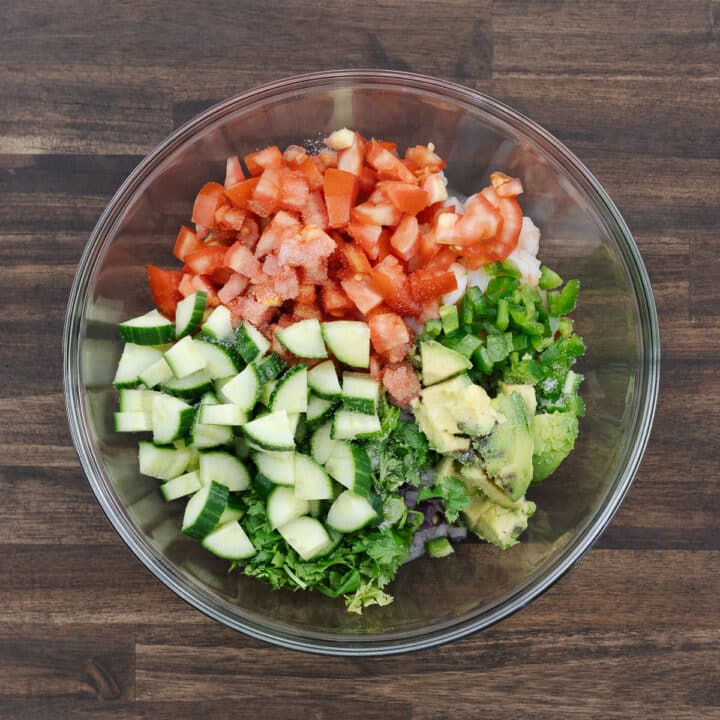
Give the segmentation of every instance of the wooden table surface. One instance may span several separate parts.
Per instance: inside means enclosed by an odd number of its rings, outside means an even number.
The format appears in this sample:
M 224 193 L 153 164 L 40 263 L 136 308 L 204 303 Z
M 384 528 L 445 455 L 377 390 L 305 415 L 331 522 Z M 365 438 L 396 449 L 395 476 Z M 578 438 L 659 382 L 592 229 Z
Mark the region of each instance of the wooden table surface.
M 415 719 L 462 718 L 720 718 L 719 350 L 720 110 L 720 2 L 703 0 L 633 2 L 465 0 L 306 3 L 299 0 L 110 3 L 93 0 L 0 0 L 3 36 L 0 52 L 0 317 L 0 488 L 0 718 L 148 719 L 206 717 Z M 280 650 L 224 628 L 186 605 L 151 576 L 121 542 L 99 509 L 80 469 L 68 435 L 61 386 L 61 337 L 66 298 L 81 250 L 104 205 L 140 158 L 178 124 L 220 99 L 263 82 L 304 71 L 361 66 L 405 69 L 447 77 L 494 95 L 534 118 L 578 153 L 614 197 L 633 230 L 651 276 L 662 327 L 663 367 L 660 399 L 652 438 L 632 491 L 607 532 L 570 574 L 528 608 L 491 629 L 439 649 L 386 659 L 336 659 Z

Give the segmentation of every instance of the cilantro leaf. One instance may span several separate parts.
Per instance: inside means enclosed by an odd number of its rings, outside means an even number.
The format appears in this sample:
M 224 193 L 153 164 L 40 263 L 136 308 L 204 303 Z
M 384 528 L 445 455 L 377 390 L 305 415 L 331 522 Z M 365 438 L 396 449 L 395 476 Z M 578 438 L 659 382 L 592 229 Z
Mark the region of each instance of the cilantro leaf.
M 418 493 L 418 501 L 434 498 L 441 499 L 442 508 L 448 522 L 453 523 L 457 520 L 460 513 L 463 509 L 469 505 L 471 498 L 464 484 L 460 479 L 450 476 L 446 476 L 437 479 L 434 486 L 425 488 Z

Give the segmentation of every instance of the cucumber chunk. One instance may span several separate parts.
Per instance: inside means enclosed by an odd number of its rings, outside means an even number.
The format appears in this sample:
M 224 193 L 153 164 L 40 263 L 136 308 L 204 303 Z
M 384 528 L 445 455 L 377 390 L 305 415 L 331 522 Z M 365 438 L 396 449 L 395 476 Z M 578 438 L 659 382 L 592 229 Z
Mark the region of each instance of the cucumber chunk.
M 285 410 L 289 415 L 307 411 L 308 403 L 307 366 L 303 364 L 298 364 L 287 370 L 278 380 L 269 399 L 269 406 L 272 411 Z
M 332 432 L 331 434 L 333 439 L 342 440 L 365 438 L 370 438 L 381 430 L 381 424 L 379 418 L 375 415 L 370 415 L 360 412 L 354 412 L 346 410 L 340 410 L 334 414 L 332 422 Z
M 280 410 L 260 417 L 243 425 L 242 430 L 249 441 L 261 449 L 279 451 L 294 450 L 295 446 L 294 435 L 294 426 L 285 410 Z
M 227 307 L 219 304 L 210 314 L 201 329 L 202 333 L 216 340 L 224 340 L 229 339 L 233 336 L 232 318 L 231 314 Z
M 263 452 L 259 451 L 252 454 L 252 458 L 258 469 L 259 473 L 277 485 L 290 486 L 294 486 L 296 478 L 295 461 L 295 452 Z
M 160 486 L 160 490 L 165 500 L 168 502 L 196 493 L 202 486 L 198 471 L 191 471 L 166 482 Z
M 190 498 L 185 509 L 182 526 L 182 532 L 187 535 L 196 539 L 201 540 L 215 528 L 226 506 L 228 495 L 228 488 L 222 484 L 213 482 L 205 485 Z
M 118 329 L 121 336 L 126 342 L 144 346 L 160 345 L 171 342 L 175 339 L 175 327 L 173 323 L 162 315 L 158 310 L 154 309 L 145 314 L 126 321 L 118 325 Z
M 331 439 L 331 433 L 332 427 L 331 423 L 327 423 L 314 431 L 310 441 L 311 456 L 321 465 L 325 465 L 337 441 Z
M 342 392 L 333 360 L 328 360 L 317 365 L 308 372 L 308 386 L 317 396 L 326 399 L 334 399 L 341 396 Z
M 420 344 L 423 386 L 429 386 L 454 376 L 471 368 L 473 363 L 462 354 L 435 341 L 425 341 Z
M 246 490 L 250 483 L 250 477 L 247 469 L 241 461 L 229 452 L 208 450 L 199 453 L 199 474 L 201 482 L 204 485 L 214 482 L 225 485 L 229 490 L 234 492 Z
M 164 353 L 164 357 L 176 378 L 182 378 L 206 367 L 206 360 L 190 336 L 186 336 L 178 341 L 174 346 Z
M 342 404 L 348 410 L 373 415 L 377 414 L 378 404 L 380 393 L 380 383 L 374 379 L 367 373 L 345 371 L 343 375 L 342 392 Z
M 203 547 L 215 555 L 228 560 L 242 560 L 253 556 L 257 552 L 239 522 L 235 521 L 222 524 L 203 538 L 202 543 Z
M 334 321 L 322 323 L 322 332 L 326 345 L 337 359 L 344 364 L 354 367 L 369 368 L 370 340 L 369 326 L 365 323 L 357 321 Z
M 335 441 L 325 466 L 326 471 L 343 486 L 357 494 L 365 497 L 369 495 L 372 483 L 372 474 L 370 460 L 366 452 L 362 447 L 341 441 Z
M 332 482 L 328 474 L 319 463 L 309 456 L 298 453 L 295 456 L 295 497 L 307 500 L 319 500 L 330 499 L 334 496 Z
M 138 456 L 139 470 L 141 474 L 163 480 L 170 480 L 182 474 L 186 469 L 191 459 L 191 451 L 186 448 L 176 448 L 172 446 L 159 446 L 147 441 L 140 441 L 139 445 Z
M 340 532 L 346 533 L 359 530 L 378 518 L 378 513 L 368 499 L 349 490 L 345 490 L 336 499 L 331 506 L 326 519 L 328 526 Z
M 114 412 L 114 423 L 116 432 L 146 432 L 152 430 L 152 423 L 151 414 L 143 411 L 127 411 L 123 412 Z
M 293 324 L 276 332 L 275 336 L 282 345 L 291 353 L 298 357 L 315 359 L 326 358 L 327 352 L 323 340 L 320 322 L 316 319 L 306 319 Z
M 167 444 L 177 439 L 185 437 L 192 427 L 195 414 L 195 408 L 178 398 L 158 393 L 153 402 L 152 419 L 153 443 L 158 444 Z
M 160 385 L 160 390 L 165 393 L 186 400 L 195 401 L 207 392 L 213 389 L 213 384 L 212 380 L 204 368 L 195 372 L 180 379 L 173 377 Z
M 277 486 L 270 492 L 267 502 L 267 513 L 269 522 L 272 529 L 276 529 L 301 516 L 309 512 L 309 506 L 307 500 L 301 498 L 297 498 L 293 488 L 281 486 Z
M 236 334 L 236 346 L 239 354 L 247 364 L 262 357 L 267 352 L 270 347 L 270 342 L 264 337 L 260 331 L 247 321 L 243 321 Z
M 285 540 L 298 554 L 303 560 L 308 561 L 327 553 L 333 545 L 333 541 L 324 526 L 316 519 L 306 516 L 301 516 L 289 522 L 278 529 L 279 532 Z
M 127 343 L 124 347 L 116 372 L 113 382 L 114 387 L 118 389 L 125 388 L 132 388 L 140 383 L 140 376 L 145 370 L 163 357 L 162 351 L 157 348 L 139 345 L 131 343 Z
M 221 399 L 227 402 L 233 403 L 240 407 L 244 412 L 250 412 L 253 408 L 259 399 L 261 386 L 255 365 L 248 365 L 244 370 L 229 379 L 218 381 L 218 393 Z
M 208 337 L 204 336 L 198 336 L 192 341 L 205 362 L 205 368 L 211 379 L 225 378 L 236 374 L 240 369 L 240 363 L 234 347 L 227 343 L 215 341 Z
M 196 291 L 186 297 L 177 304 L 176 311 L 175 331 L 177 338 L 181 338 L 194 332 L 201 324 L 205 311 L 207 299 L 207 293 L 204 291 Z

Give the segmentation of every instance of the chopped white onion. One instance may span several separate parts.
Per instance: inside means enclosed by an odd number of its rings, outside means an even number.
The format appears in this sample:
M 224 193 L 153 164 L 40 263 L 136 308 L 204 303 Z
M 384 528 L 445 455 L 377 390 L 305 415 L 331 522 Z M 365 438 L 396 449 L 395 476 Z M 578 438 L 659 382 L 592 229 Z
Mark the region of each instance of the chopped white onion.
M 467 272 L 463 266 L 457 263 L 453 263 L 449 268 L 456 276 L 457 284 L 457 289 L 443 296 L 442 299 L 443 304 L 456 304 L 464 295 L 467 283 Z

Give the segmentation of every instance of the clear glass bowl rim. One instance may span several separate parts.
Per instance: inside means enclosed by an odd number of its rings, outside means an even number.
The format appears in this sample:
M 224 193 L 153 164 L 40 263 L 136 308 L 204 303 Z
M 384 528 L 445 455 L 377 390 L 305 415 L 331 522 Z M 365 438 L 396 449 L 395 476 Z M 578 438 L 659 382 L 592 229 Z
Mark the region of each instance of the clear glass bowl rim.
M 620 212 L 597 179 L 571 151 L 538 124 L 498 100 L 473 89 L 440 78 L 392 70 L 353 69 L 310 73 L 277 80 L 224 100 L 191 119 L 159 143 L 133 170 L 103 211 L 84 248 L 70 293 L 63 332 L 63 375 L 68 423 L 80 463 L 100 506 L 121 538 L 151 573 L 183 599 L 213 619 L 253 637 L 286 648 L 323 654 L 353 656 L 385 655 L 428 648 L 457 639 L 487 627 L 518 611 L 549 588 L 573 566 L 599 537 L 623 501 L 639 467 L 651 431 L 658 394 L 660 367 L 660 342 L 657 315 L 649 278 L 633 237 Z M 574 539 L 548 567 L 530 577 L 513 595 L 489 610 L 460 620 L 406 633 L 351 636 L 302 632 L 268 621 L 264 622 L 238 617 L 236 607 L 221 599 L 209 596 L 191 583 L 158 552 L 130 521 L 104 472 L 103 463 L 91 436 L 80 379 L 80 339 L 85 323 L 81 314 L 99 262 L 126 208 L 131 206 L 152 173 L 172 152 L 197 133 L 248 104 L 271 99 L 280 92 L 337 89 L 351 85 L 383 85 L 429 93 L 447 101 L 470 104 L 510 125 L 536 142 L 578 182 L 606 222 L 612 223 L 622 240 L 620 247 L 635 293 L 640 319 L 641 342 L 644 352 L 638 373 L 640 387 L 644 388 L 641 406 L 635 410 L 636 441 L 624 459 L 624 466 L 601 508 L 577 531 Z

